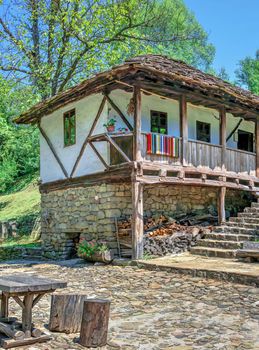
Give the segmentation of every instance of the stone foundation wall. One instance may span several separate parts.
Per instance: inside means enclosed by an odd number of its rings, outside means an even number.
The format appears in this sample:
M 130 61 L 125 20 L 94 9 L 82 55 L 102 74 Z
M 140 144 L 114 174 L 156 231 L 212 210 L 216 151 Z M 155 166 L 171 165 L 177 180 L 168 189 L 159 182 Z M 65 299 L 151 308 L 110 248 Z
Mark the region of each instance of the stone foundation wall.
M 103 185 L 75 188 L 70 188 L 46 193 L 42 193 L 41 199 L 42 213 L 42 226 L 43 256 L 50 258 L 57 258 L 64 259 L 73 256 L 75 244 L 78 240 L 79 236 L 90 240 L 94 239 L 105 240 L 112 250 L 117 248 L 115 229 L 115 223 L 114 218 L 129 215 L 131 214 L 131 184 L 101 184 Z
M 93 239 L 106 241 L 110 248 L 116 251 L 117 247 L 115 227 L 115 222 L 114 218 L 129 217 L 131 214 L 131 184 L 123 183 L 119 184 L 106 184 L 52 191 L 48 193 L 42 193 L 42 227 L 43 257 L 65 259 L 75 255 L 75 245 L 81 237 L 91 240 Z M 144 215 L 149 216 L 164 214 L 173 217 L 177 214 L 182 213 L 189 213 L 193 211 L 215 212 L 217 207 L 217 189 L 201 187 L 162 185 L 146 185 L 144 191 Z M 239 191 L 227 191 L 227 203 L 232 208 L 238 205 L 243 207 L 249 204 L 249 200 Z
M 145 215 L 150 216 L 162 214 L 173 217 L 178 214 L 188 214 L 192 212 L 201 212 L 217 214 L 217 209 L 218 189 L 213 187 L 185 186 L 163 185 L 156 186 L 152 185 L 146 185 L 144 193 L 144 209 Z M 250 205 L 252 198 L 249 193 L 235 190 L 227 190 L 226 195 L 226 206 L 227 216 L 235 215 L 245 207 Z

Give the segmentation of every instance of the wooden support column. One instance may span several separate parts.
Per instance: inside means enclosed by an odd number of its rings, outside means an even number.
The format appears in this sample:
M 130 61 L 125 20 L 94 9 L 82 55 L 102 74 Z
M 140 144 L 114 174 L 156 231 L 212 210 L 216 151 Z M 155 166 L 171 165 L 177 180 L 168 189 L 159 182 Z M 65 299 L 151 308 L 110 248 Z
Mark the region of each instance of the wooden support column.
M 188 127 L 187 108 L 187 104 L 186 99 L 184 95 L 182 95 L 179 101 L 179 108 L 180 114 L 179 112 L 180 118 L 180 132 L 182 140 L 181 161 L 183 166 L 187 166 L 188 164 Z
M 226 112 L 225 108 L 222 108 L 220 111 L 220 145 L 222 146 L 221 159 L 221 167 L 223 171 L 226 171 L 226 132 Z
M 133 142 L 133 160 L 139 162 L 137 161 L 141 161 L 142 158 L 141 153 L 141 146 L 142 142 L 141 137 L 141 90 L 139 86 L 134 86 L 134 93 L 133 91 L 134 99 L 134 121 Z
M 223 186 L 219 189 L 218 206 L 218 218 L 219 224 L 222 224 L 226 222 L 225 204 L 226 188 L 227 187 Z
M 132 186 L 132 259 L 142 259 L 143 257 L 143 235 L 144 231 L 143 216 L 143 184 L 133 179 Z
M 256 144 L 255 142 L 256 146 L 256 175 L 259 179 L 259 117 L 258 117 L 255 123 L 256 125 L 255 124 L 256 132 Z
M 3 293 L 2 292 L 1 299 L 1 318 L 8 318 L 9 306 L 9 299 L 8 295 L 7 295 Z

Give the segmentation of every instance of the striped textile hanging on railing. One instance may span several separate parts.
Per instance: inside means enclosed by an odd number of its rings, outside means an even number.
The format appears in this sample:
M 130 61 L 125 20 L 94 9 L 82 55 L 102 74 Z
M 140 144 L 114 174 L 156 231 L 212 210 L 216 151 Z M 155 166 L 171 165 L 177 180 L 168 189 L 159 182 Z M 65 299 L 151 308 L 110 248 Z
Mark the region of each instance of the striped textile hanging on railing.
M 148 133 L 147 135 L 146 133 L 147 143 L 147 154 L 166 155 L 164 156 L 175 157 L 179 157 L 179 139 L 174 137 L 169 136 L 160 134 Z

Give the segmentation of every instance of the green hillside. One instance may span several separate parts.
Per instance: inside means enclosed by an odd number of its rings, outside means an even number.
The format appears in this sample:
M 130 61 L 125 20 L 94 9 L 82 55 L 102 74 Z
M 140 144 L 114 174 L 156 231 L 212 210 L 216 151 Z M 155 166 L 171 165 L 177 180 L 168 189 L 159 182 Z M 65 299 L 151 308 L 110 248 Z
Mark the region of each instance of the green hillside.
M 40 209 L 40 195 L 36 181 L 35 180 L 26 187 L 20 191 L 13 193 L 5 195 L 0 195 L 0 221 L 5 221 L 7 220 L 21 218 L 30 215 L 37 214 Z

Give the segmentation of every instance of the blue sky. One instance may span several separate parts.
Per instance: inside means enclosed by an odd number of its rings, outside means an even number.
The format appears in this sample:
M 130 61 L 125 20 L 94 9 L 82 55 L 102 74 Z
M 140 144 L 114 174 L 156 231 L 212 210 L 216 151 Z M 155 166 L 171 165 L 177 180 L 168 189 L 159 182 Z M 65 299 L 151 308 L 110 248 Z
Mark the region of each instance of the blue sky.
M 247 56 L 254 56 L 257 49 L 259 49 L 259 0 L 184 0 L 188 8 L 193 11 L 197 19 L 209 34 L 209 39 L 216 48 L 216 54 L 214 64 L 215 69 L 218 71 L 221 67 L 225 67 L 232 81 L 234 78 L 234 73 L 240 60 Z

